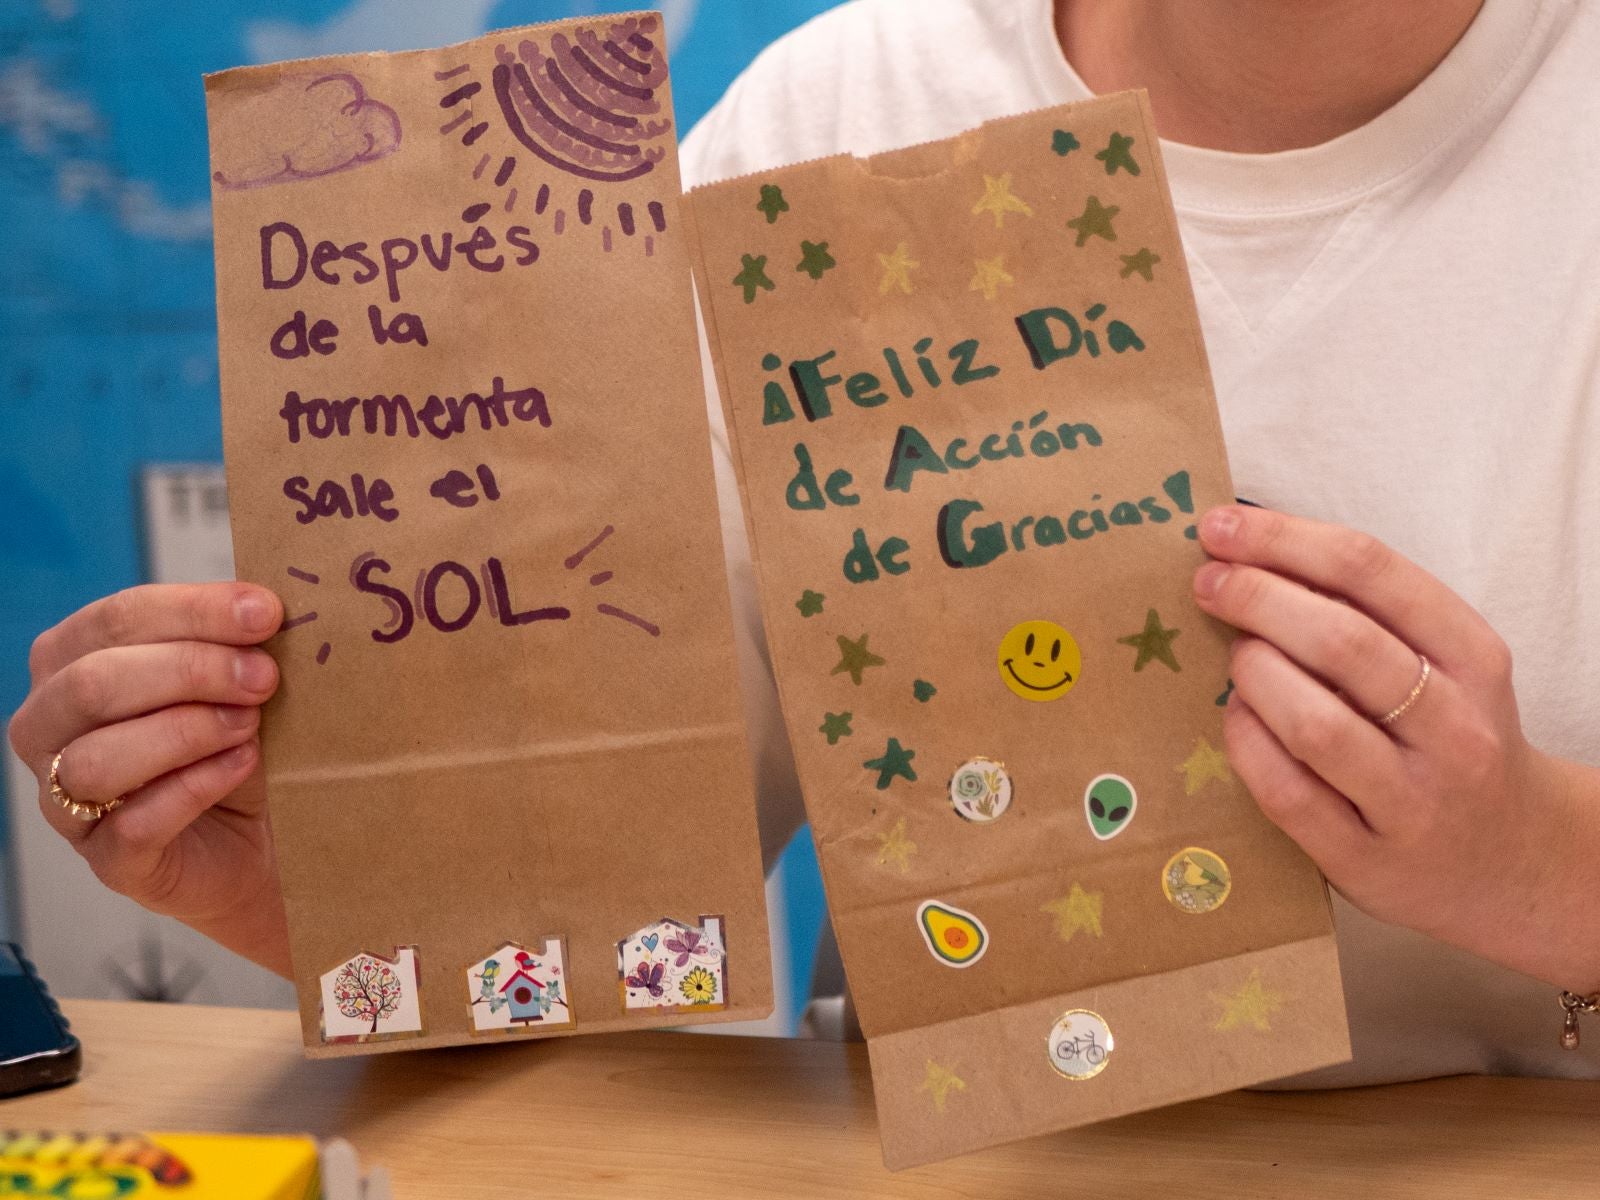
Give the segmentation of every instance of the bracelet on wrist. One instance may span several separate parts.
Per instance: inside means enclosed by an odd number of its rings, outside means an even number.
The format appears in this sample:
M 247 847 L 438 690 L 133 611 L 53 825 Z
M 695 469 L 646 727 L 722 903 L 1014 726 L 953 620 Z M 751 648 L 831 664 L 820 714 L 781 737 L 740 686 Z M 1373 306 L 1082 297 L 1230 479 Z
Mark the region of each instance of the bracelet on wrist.
M 1561 1044 L 1565 1049 L 1574 1050 L 1580 1046 L 1580 1039 L 1578 1017 L 1580 1013 L 1594 1013 L 1600 1010 L 1600 992 L 1586 997 L 1569 991 L 1564 991 L 1560 994 L 1559 1002 L 1565 1014 L 1563 1029 L 1561 1036 Z

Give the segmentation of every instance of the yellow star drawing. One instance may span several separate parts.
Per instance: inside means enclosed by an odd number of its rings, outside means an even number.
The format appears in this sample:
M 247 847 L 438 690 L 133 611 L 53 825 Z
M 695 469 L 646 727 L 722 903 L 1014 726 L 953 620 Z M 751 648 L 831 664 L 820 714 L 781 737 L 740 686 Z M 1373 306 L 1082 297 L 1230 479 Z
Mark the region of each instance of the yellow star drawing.
M 1027 203 L 1011 192 L 1012 173 L 1004 173 L 997 178 L 984 174 L 985 193 L 974 205 L 971 211 L 974 216 L 987 212 L 993 216 L 996 228 L 1003 227 L 1004 216 L 1008 211 L 1032 217 L 1034 211 Z
M 1221 1007 L 1221 1014 L 1212 1028 L 1224 1032 L 1240 1028 L 1247 1025 L 1260 1032 L 1270 1032 L 1270 1017 L 1285 1005 L 1286 999 L 1282 994 L 1266 987 L 1262 981 L 1259 969 L 1254 969 L 1244 984 L 1233 995 L 1212 992 L 1211 999 Z
M 965 1091 L 966 1083 L 950 1069 L 936 1063 L 931 1059 L 927 1059 L 925 1078 L 919 1090 L 931 1093 L 935 1110 L 941 1114 L 945 1111 L 948 1094 L 952 1091 Z
M 892 288 L 898 287 L 903 294 L 911 294 L 912 290 L 910 271 L 920 266 L 918 262 L 911 260 L 907 243 L 902 240 L 890 254 L 878 253 L 877 257 L 883 272 L 879 285 L 880 294 L 887 294 Z
M 1068 896 L 1042 906 L 1041 911 L 1051 913 L 1055 919 L 1056 932 L 1062 941 L 1069 942 L 1080 930 L 1089 933 L 1098 938 L 1103 936 L 1101 919 L 1103 906 L 1103 892 L 1086 892 L 1075 881 Z
M 1191 796 L 1195 794 L 1211 781 L 1231 782 L 1233 777 L 1224 753 L 1212 747 L 1205 737 L 1196 738 L 1195 747 L 1191 754 L 1175 771 L 1185 776 L 1185 794 Z
M 885 866 L 894 863 L 902 875 L 908 872 L 910 859 L 917 851 L 917 845 L 906 836 L 906 820 L 902 816 L 888 832 L 877 834 L 880 846 L 876 859 L 877 866 Z
M 1014 283 L 1014 277 L 1004 269 L 1002 254 L 987 260 L 975 260 L 975 273 L 969 284 L 969 290 L 982 292 L 986 300 L 995 300 L 1000 285 L 1010 285 Z

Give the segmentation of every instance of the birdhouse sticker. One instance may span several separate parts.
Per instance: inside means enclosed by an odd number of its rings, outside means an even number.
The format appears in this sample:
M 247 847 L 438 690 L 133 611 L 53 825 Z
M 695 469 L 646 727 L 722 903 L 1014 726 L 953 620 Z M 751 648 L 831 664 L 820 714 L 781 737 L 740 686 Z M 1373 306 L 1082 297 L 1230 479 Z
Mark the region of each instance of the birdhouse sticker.
M 573 1026 L 574 1018 L 566 987 L 563 938 L 545 938 L 541 953 L 511 941 L 467 968 L 468 1007 L 474 1034 L 527 1032 L 536 1033 Z
M 327 1044 L 357 1043 L 418 1034 L 423 1031 L 415 946 L 395 947 L 392 958 L 363 951 L 320 976 L 322 1041 Z
M 697 927 L 664 917 L 618 942 L 619 986 L 624 1010 L 716 1012 L 727 1004 L 726 979 L 726 948 L 722 916 L 702 916 Z

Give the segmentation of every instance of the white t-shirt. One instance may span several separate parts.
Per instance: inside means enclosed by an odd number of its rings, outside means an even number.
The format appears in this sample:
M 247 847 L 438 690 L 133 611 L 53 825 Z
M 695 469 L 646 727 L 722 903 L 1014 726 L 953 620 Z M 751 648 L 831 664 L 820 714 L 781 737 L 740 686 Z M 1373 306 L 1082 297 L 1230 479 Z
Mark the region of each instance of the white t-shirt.
M 1320 147 L 1250 156 L 1166 143 L 1164 151 L 1215 377 L 1236 488 L 1253 502 L 1369 531 L 1429 569 L 1484 613 L 1513 649 L 1523 726 L 1534 745 L 1562 757 L 1600 763 L 1600 299 L 1600 6 L 1569 0 L 1490 0 L 1443 64 L 1404 100 L 1369 124 Z M 683 144 L 689 185 L 841 152 L 864 154 L 950 135 L 988 119 L 1090 95 L 1059 50 L 1050 0 L 857 0 L 821 16 L 764 51 Z M 1408 931 L 1379 924 L 1339 901 L 1336 909 L 1356 1060 L 1312 1082 L 1363 1083 L 1463 1072 L 1600 1077 L 1600 1033 L 1592 1031 L 1580 1052 L 1561 1051 L 1554 989 Z M 710 406 L 759 769 L 769 851 L 801 820 L 797 792 L 766 659 L 721 410 Z

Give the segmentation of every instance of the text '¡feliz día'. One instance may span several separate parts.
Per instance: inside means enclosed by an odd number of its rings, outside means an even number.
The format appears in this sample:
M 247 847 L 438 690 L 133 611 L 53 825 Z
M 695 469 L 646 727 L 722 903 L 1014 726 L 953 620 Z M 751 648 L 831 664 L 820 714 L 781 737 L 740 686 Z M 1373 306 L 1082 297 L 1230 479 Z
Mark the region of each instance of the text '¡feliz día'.
M 880 350 L 882 365 L 850 372 L 831 366 L 839 353 L 831 349 L 815 357 L 785 360 L 774 352 L 765 354 L 760 365 L 767 374 L 783 369 L 788 383 L 776 378 L 765 381 L 762 391 L 762 421 L 764 425 L 784 424 L 802 414 L 809 423 L 833 417 L 837 399 L 865 410 L 888 404 L 892 392 L 908 400 L 922 390 L 938 389 L 947 382 L 956 387 L 994 378 L 1002 372 L 1000 364 L 986 360 L 978 337 L 953 342 L 944 352 L 944 371 L 932 355 L 936 339 L 926 336 L 913 344 L 909 357 L 892 346 Z M 1013 323 L 1036 370 L 1083 354 L 1092 359 L 1108 352 L 1114 355 L 1145 351 L 1145 343 L 1130 324 L 1115 318 L 1100 329 L 1098 324 L 1107 312 L 1106 304 L 1094 304 L 1080 318 L 1062 307 L 1046 306 L 1016 316 Z

